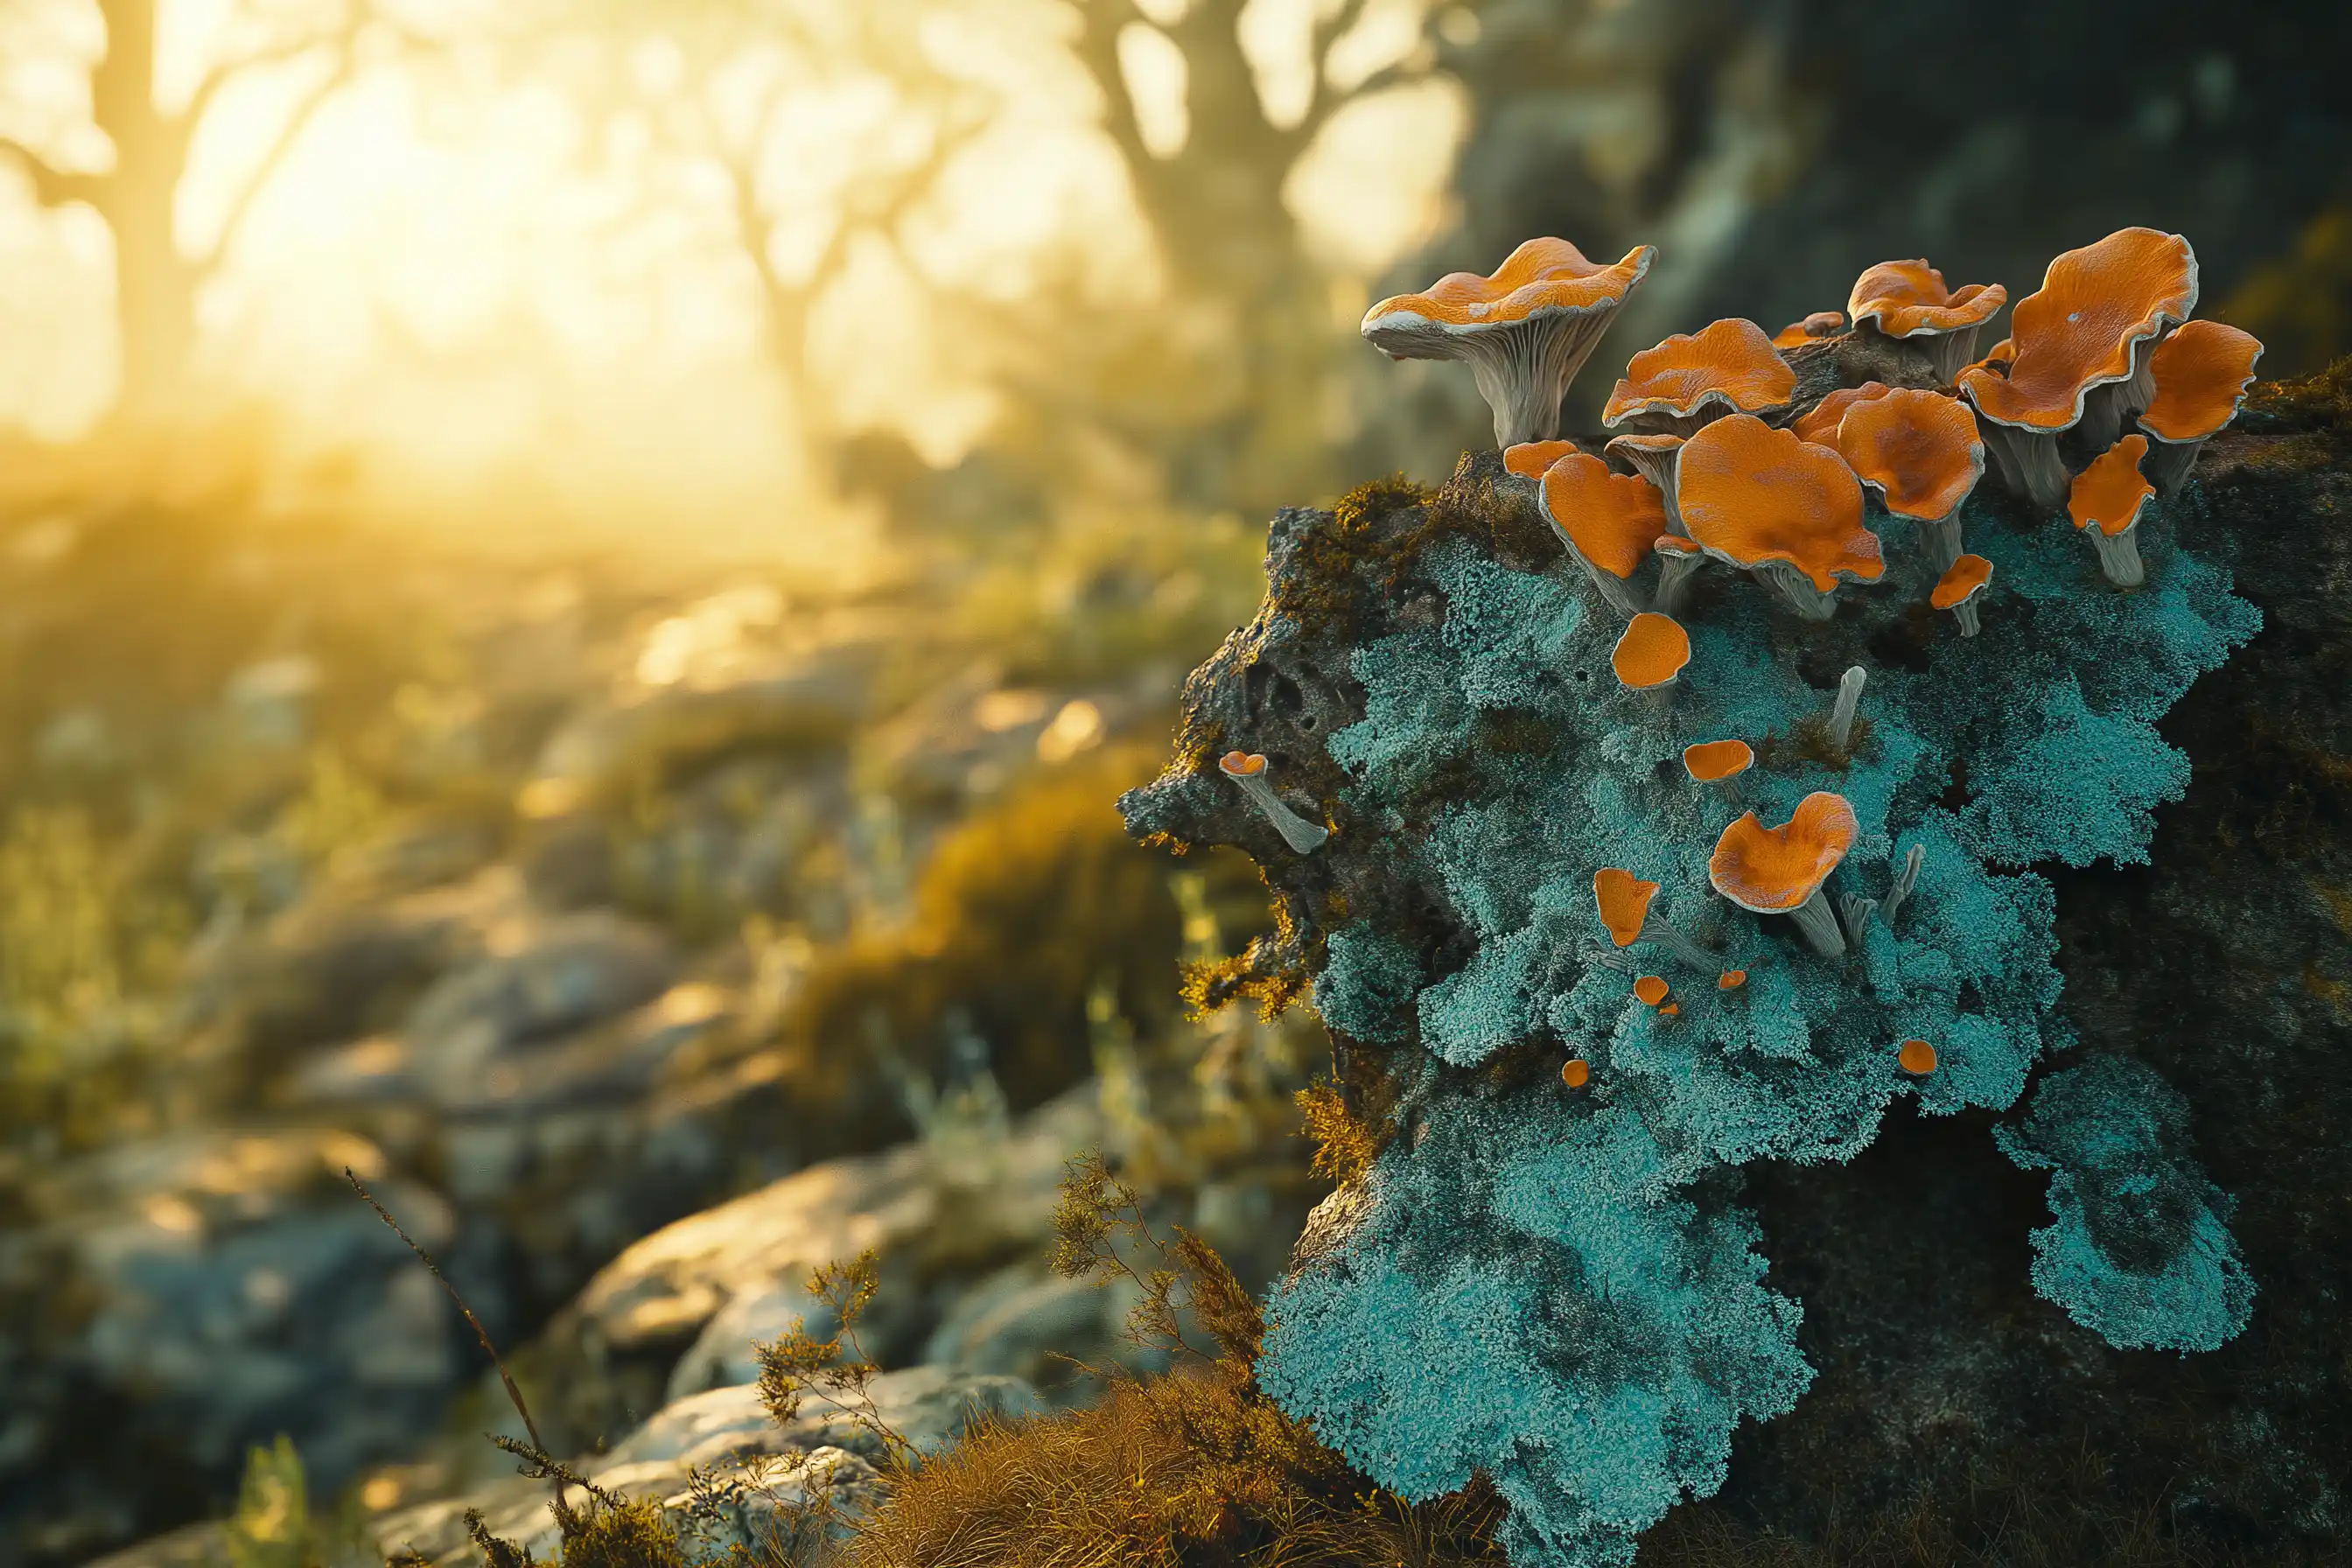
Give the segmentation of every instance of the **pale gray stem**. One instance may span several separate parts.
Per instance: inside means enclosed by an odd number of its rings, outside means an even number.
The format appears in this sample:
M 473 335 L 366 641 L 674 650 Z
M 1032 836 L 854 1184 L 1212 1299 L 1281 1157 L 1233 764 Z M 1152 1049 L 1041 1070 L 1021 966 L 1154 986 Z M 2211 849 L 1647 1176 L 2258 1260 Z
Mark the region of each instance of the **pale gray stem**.
M 1790 911 L 1790 916 L 1811 946 L 1822 956 L 1832 958 L 1843 956 L 1846 949 L 1838 919 L 1824 889 L 1817 888 L 1804 904 Z
M 1867 677 L 1866 670 L 1860 665 L 1844 671 L 1829 723 L 1830 738 L 1836 751 L 1843 753 L 1849 749 L 1853 727 Z
M 1493 413 L 1493 428 L 1499 448 L 1559 436 L 1559 410 L 1563 395 L 1615 317 L 1613 300 L 1573 312 L 1547 311 L 1516 325 L 1461 335 L 1462 356 L 1470 362 L 1475 384 Z
M 2131 588 L 2140 586 L 2146 580 L 2145 567 L 2137 546 L 2137 523 L 2117 534 L 2110 535 L 2095 525 L 2084 531 L 2089 533 L 2098 554 L 2102 573 L 2110 583 L 2119 587 Z
M 1817 588 L 1804 573 L 1786 562 L 1766 561 L 1751 568 L 1751 574 L 1775 590 L 1800 616 L 1810 621 L 1829 621 L 1835 612 L 1834 592 L 1825 593 Z
M 1867 925 L 1872 916 L 1880 907 L 1877 900 L 1853 894 L 1844 894 L 1836 901 L 1843 929 L 1849 941 L 1858 947 L 1864 943 Z
M 1963 552 L 1962 528 L 1958 507 L 1947 517 L 1919 524 L 1920 531 L 1927 545 L 1929 554 L 1939 575 L 1949 570 Z
M 1706 559 L 1702 553 L 1695 551 L 1687 553 L 1667 553 L 1663 555 L 1660 577 L 1654 607 L 1658 612 L 1678 619 L 1682 616 L 1688 592 L 1688 584 L 1701 568 Z
M 2149 435 L 2149 449 L 2140 464 L 2141 471 L 2162 495 L 2175 494 L 2185 484 L 2205 443 L 2203 439 L 2179 442 L 2166 441 Z
M 1638 966 L 1630 955 L 1621 951 L 1596 948 L 1588 950 L 1587 958 L 1592 963 L 1628 974 L 1637 973 Z
M 2063 510 L 2071 489 L 2071 477 L 2059 451 L 2059 437 L 2006 426 L 1980 416 L 1978 425 L 1988 451 L 1996 457 L 1999 475 L 2006 486 L 2045 514 Z
M 1958 626 L 1959 635 L 1964 638 L 1976 637 L 1981 630 L 1979 605 L 1973 597 L 1954 606 L 1953 612 Z
M 1638 940 L 1655 942 L 1667 949 L 1679 962 L 1704 972 L 1719 973 L 1723 967 L 1721 956 L 1700 946 L 1660 917 L 1651 915 L 1644 919 Z
M 1923 845 L 1914 845 L 1907 852 L 1903 867 L 1893 879 L 1888 893 L 1879 906 L 1881 919 L 1892 929 L 1898 912 L 1914 889 L 1924 865 L 1925 848 Z
M 1555 532 L 1600 594 L 1612 607 L 1629 619 L 1642 610 L 1641 603 L 1631 584 L 1597 566 L 1580 551 L 1559 524 L 1553 523 Z
M 1955 382 L 1959 372 L 1975 360 L 1975 350 L 1979 328 L 1971 326 L 1928 337 L 1912 339 L 1916 342 L 1922 342 L 1927 350 L 1940 384 L 1948 386 Z
M 1328 828 L 1301 817 L 1276 796 L 1263 773 L 1257 774 L 1229 774 L 1259 808 L 1294 852 L 1306 856 L 1320 847 L 1328 837 Z

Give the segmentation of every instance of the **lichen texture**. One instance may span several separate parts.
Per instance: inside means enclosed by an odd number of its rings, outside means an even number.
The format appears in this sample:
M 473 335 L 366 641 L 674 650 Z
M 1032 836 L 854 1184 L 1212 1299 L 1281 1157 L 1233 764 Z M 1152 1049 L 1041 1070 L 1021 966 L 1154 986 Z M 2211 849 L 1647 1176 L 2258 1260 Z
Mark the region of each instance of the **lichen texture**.
M 1792 596 L 1771 571 L 1717 552 L 1679 596 L 1690 658 L 1668 686 L 1632 689 L 1612 668 L 1626 620 L 1548 526 L 1539 488 L 1479 452 L 1433 496 L 1389 481 L 1328 510 L 1286 509 L 1271 524 L 1266 605 L 1189 679 L 1177 763 L 1120 803 L 1131 831 L 1187 845 L 1239 844 L 1265 866 L 1286 933 L 1251 955 L 1264 970 L 1304 971 L 1330 1033 L 1340 1095 L 1386 1139 L 1379 1158 L 1320 1212 L 1271 1300 L 1262 1384 L 1380 1485 L 1418 1500 L 1487 1478 L 1511 1507 L 1503 1542 L 1518 1568 L 1630 1563 L 1637 1536 L 1681 1498 L 1721 1486 L 1736 1425 L 1792 1410 L 1813 1375 L 1798 1346 L 1801 1304 L 1770 1289 L 1741 1184 L 1750 1161 L 1846 1162 L 1869 1144 L 1898 1096 L 1928 1116 L 2017 1108 L 2042 1058 L 2066 1047 L 2051 886 L 2032 867 L 2146 860 L 2154 807 L 2182 794 L 2189 768 L 2155 726 L 2186 689 L 2258 628 L 2201 536 L 2198 486 L 2147 506 L 2135 531 L 2145 582 L 2118 588 L 2065 517 L 1980 486 L 1957 512 L 1966 550 L 1991 563 L 1979 631 L 1967 637 L 1928 601 L 1948 562 L 1932 531 L 1867 501 L 1884 574 Z M 2244 1326 L 2254 1288 L 2226 1226 L 2231 1205 L 2195 1163 L 2180 1096 L 2137 1063 L 2061 1058 L 2000 1141 L 2019 1165 L 2050 1169 L 2053 1225 L 2033 1236 L 2035 1287 L 2115 1345 L 2210 1350 Z M 1860 331 L 1789 351 L 1801 387 L 1785 426 L 1840 385 L 1939 385 L 1927 349 Z M 1298 854 L 1208 758 L 1222 744 L 1265 755 L 1268 787 L 1330 838 Z M 1596 873 L 1613 868 L 1657 889 L 1622 945 L 1595 907 Z M 1729 778 L 1695 778 L 1685 748 L 1734 739 L 1753 747 L 1756 765 Z M 1794 865 L 1781 913 L 1753 885 Z M 1821 795 L 1843 800 L 1851 816 L 1798 809 Z M 1803 840 L 1806 821 L 1829 815 L 1834 837 Z

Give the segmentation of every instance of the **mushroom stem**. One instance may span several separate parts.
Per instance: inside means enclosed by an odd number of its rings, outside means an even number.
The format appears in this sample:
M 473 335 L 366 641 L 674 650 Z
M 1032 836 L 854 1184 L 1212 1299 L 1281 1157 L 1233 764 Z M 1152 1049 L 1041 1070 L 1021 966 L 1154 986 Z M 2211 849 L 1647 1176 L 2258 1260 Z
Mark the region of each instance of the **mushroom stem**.
M 1880 907 L 1878 900 L 1846 893 L 1837 900 L 1837 908 L 1845 935 L 1857 948 L 1864 943 L 1866 928 L 1871 917 Z
M 1980 416 L 1978 422 L 1989 455 L 1992 458 L 2003 486 L 2042 511 L 2054 511 L 2065 506 L 2072 479 L 2060 453 L 2058 436 L 2003 425 Z
M 1879 905 L 1880 917 L 1892 930 L 1898 912 L 1914 889 L 1924 865 L 1925 846 L 1916 844 L 1908 850 L 1903 868 L 1894 876 L 1888 893 Z
M 2150 435 L 2148 450 L 2139 465 L 2142 473 L 2156 488 L 2159 494 L 2169 496 L 2177 492 L 2187 480 L 2205 443 L 2204 439 L 2179 442 L 2169 441 Z
M 1664 554 L 1654 606 L 1660 613 L 1678 618 L 1682 616 L 1690 582 L 1706 559 L 1702 552 L 1693 551 L 1688 552 Z
M 1587 949 L 1585 953 L 1588 963 L 1628 974 L 1636 973 L 1638 966 L 1633 958 L 1622 952 L 1595 947 Z
M 1979 607 L 1975 600 L 1971 598 L 1954 606 L 1953 611 L 1960 637 L 1964 638 L 1972 637 L 1979 634 L 1981 627 Z
M 1853 727 L 1868 673 L 1862 666 L 1854 666 L 1846 670 L 1842 678 L 1829 723 L 1830 739 L 1835 750 L 1842 754 L 1849 750 Z
M 1939 574 L 1949 570 L 1963 552 L 1962 526 L 1957 507 L 1944 518 L 1923 522 L 1918 526 L 1936 570 Z
M 1597 565 L 1583 554 L 1567 537 L 1564 531 L 1555 528 L 1556 531 L 1602 598 L 1621 615 L 1630 617 L 1640 613 L 1643 607 L 1630 583 Z
M 1557 437 L 1563 395 L 1613 320 L 1613 300 L 1583 313 L 1548 312 L 1497 331 L 1464 334 L 1458 339 L 1464 357 L 1469 362 L 1476 386 L 1492 411 L 1494 434 L 1499 447 Z
M 2089 389 L 2083 398 L 2083 415 L 2077 427 L 2094 449 L 2103 450 L 2113 445 L 2125 428 L 2153 403 L 2157 389 L 2150 361 L 2162 334 L 2138 340 L 2132 347 L 2132 373 L 2123 380 L 2104 384 Z
M 1788 912 L 1811 947 L 1823 957 L 1832 958 L 1843 956 L 1846 947 L 1838 919 L 1824 889 L 1817 887 L 1804 903 Z
M 1650 915 L 1643 920 L 1637 940 L 1656 942 L 1669 951 L 1677 960 L 1693 968 L 1707 972 L 1720 972 L 1724 966 L 1721 955 L 1703 948 L 1660 917 Z
M 2137 546 L 2137 523 L 2113 535 L 2095 526 L 2086 529 L 2097 552 L 2102 573 L 2111 584 L 2122 588 L 2134 588 L 2142 585 L 2146 579 L 2145 567 Z
M 1973 362 L 1979 327 L 1967 326 L 1937 334 L 1916 333 L 1909 341 L 1927 349 L 1940 385 L 1948 386 L 1954 383 L 1961 370 Z
M 1787 562 L 1764 560 L 1750 569 L 1755 578 L 1774 589 L 1801 618 L 1824 623 L 1833 618 L 1835 611 L 1834 594 L 1821 591 L 1804 573 Z
M 1227 774 L 1255 803 L 1293 851 L 1303 856 L 1319 847 L 1328 837 L 1328 829 L 1299 816 L 1276 796 L 1263 773 L 1253 774 Z

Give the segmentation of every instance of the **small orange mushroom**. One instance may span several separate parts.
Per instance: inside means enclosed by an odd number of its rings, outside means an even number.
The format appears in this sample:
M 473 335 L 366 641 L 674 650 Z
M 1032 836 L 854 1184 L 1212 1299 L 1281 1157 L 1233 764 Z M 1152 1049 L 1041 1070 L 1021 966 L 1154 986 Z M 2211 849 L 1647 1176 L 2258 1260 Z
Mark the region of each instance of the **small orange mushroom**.
M 1660 691 L 1671 686 L 1691 658 L 1691 646 L 1687 633 L 1673 617 L 1654 612 L 1644 612 L 1634 616 L 1616 644 L 1612 656 L 1612 668 L 1621 683 L 1630 690 Z
M 1539 479 L 1547 469 L 1561 458 L 1580 449 L 1573 440 L 1548 440 L 1517 444 L 1504 450 L 1503 458 L 1507 471 L 1522 478 Z
M 2081 424 L 2089 445 L 2112 443 L 2126 414 L 2147 406 L 2154 394 L 2147 371 L 2157 342 L 2170 327 L 2187 320 L 2197 303 L 2198 278 L 2195 255 L 2183 237 L 2134 226 L 2053 259 L 2041 289 L 2018 303 L 2011 319 L 2014 358 L 2004 375 L 1990 364 L 1971 365 L 1958 375 L 1959 391 L 1973 405 L 2004 484 L 2044 511 L 2053 511 L 2067 500 L 2068 474 L 2057 446 L 2060 436 Z
M 1671 1017 L 1678 1016 L 1680 1009 L 1678 1004 L 1669 1002 L 1658 1009 L 1660 1016 Z
M 1645 975 L 1637 979 L 1633 988 L 1635 996 L 1646 1005 L 1655 1006 L 1664 1000 L 1669 992 L 1668 983 L 1658 975 Z
M 1626 299 L 1645 275 L 1656 254 L 1654 247 L 1639 246 L 1612 266 L 1594 264 L 1566 240 L 1546 237 L 1526 241 L 1492 274 L 1451 273 L 1420 293 L 1391 297 L 1371 306 L 1361 321 L 1360 333 L 1392 359 L 1466 360 L 1493 416 L 1496 442 L 1500 448 L 1558 437 L 1561 398 Z
M 1330 830 L 1297 814 L 1275 794 L 1267 775 L 1268 761 L 1265 755 L 1234 750 L 1219 758 L 1220 772 L 1234 781 L 1266 818 L 1294 852 L 1305 855 L 1320 847 L 1328 838 Z
M 1930 604 L 1935 609 L 1953 611 L 1962 638 L 1977 636 L 1980 629 L 1978 599 L 1990 584 L 1993 570 L 1992 562 L 1979 555 L 1964 552 L 1948 568 L 1931 592 Z
M 1741 969 L 1734 969 L 1724 972 L 1717 980 L 1717 987 L 1719 991 L 1732 991 L 1743 986 L 1747 980 L 1747 972 Z
M 1879 538 L 1863 526 L 1863 496 L 1857 478 L 1834 451 L 1769 426 L 1754 416 L 1736 415 L 1712 423 L 1685 443 L 1676 463 L 1677 503 L 1691 538 L 1711 555 L 1751 573 L 1770 585 L 1807 619 L 1828 620 L 1834 613 L 1833 593 L 1842 581 L 1876 582 L 1885 571 Z
M 1604 598 L 1622 614 L 1632 616 L 1641 607 L 1629 581 L 1649 555 L 1654 542 L 1666 531 L 1664 499 L 1656 488 L 1640 477 L 1612 474 L 1601 458 L 1580 452 L 1562 457 L 1543 473 L 1539 493 L 1539 510 Z
M 1892 389 L 1879 382 L 1870 380 L 1854 388 L 1841 387 L 1829 392 L 1811 408 L 1787 426 L 1806 441 L 1832 447 L 1844 414 L 1856 405 L 1885 396 Z
M 1927 1041 L 1915 1038 L 1904 1041 L 1897 1053 L 1898 1064 L 1905 1072 L 1915 1077 L 1924 1077 L 1935 1071 L 1938 1058 L 1935 1047 Z
M 1796 374 L 1759 326 L 1744 318 L 1716 321 L 1697 333 L 1671 336 L 1654 347 L 1633 355 L 1603 410 L 1603 425 L 1689 435 L 1712 421 L 1735 413 L 1776 413 L 1788 407 L 1796 391 Z
M 1866 325 L 1887 337 L 1906 340 L 1927 347 L 1940 382 L 1948 384 L 1971 359 L 1979 330 L 2008 300 L 2002 285 L 1965 285 L 1956 290 L 1948 289 L 1941 273 L 1923 259 L 1884 262 L 1864 270 L 1853 288 L 1848 307 L 1859 331 Z
M 1747 771 L 1754 763 L 1755 752 L 1747 742 L 1736 739 L 1693 743 L 1684 749 L 1683 757 L 1688 775 L 1696 782 L 1708 783 L 1728 780 Z
M 1958 509 L 1983 474 L 1986 453 L 1969 407 L 1956 399 L 1931 392 L 1903 389 L 1853 407 L 1844 417 L 1835 437 L 1836 447 L 1863 483 L 1879 494 L 1888 512 L 1920 522 L 1935 566 L 1945 569 L 1962 552 Z
M 1814 311 L 1783 328 L 1771 341 L 1775 349 L 1789 349 L 1837 335 L 1844 327 L 1845 318 L 1842 312 L 1835 310 Z
M 1227 752 L 1220 760 L 1220 767 L 1228 776 L 1237 778 L 1259 775 L 1265 772 L 1268 761 L 1263 754 L 1248 753 L 1237 749 Z
M 1801 801 L 1787 824 L 1768 829 L 1751 811 L 1733 822 L 1722 833 L 1710 859 L 1709 880 L 1718 893 L 1751 912 L 1790 916 L 1814 950 L 1832 958 L 1844 952 L 1845 941 L 1823 889 L 1827 879 L 1850 849 L 1860 829 L 1852 804 L 1836 794 L 1815 792 Z
M 2264 346 L 2249 333 L 2221 322 L 2191 320 L 2158 344 L 2148 364 L 2155 395 L 2137 423 L 2153 444 L 2143 468 L 2160 493 L 2171 494 L 2185 481 L 2204 442 L 2234 420 Z
M 1561 1082 L 1570 1089 L 1581 1089 L 1590 1080 L 1591 1071 L 1590 1064 L 1582 1058 L 1571 1058 L 1563 1063 L 1560 1072 Z
M 1659 889 L 1659 884 L 1639 879 L 1622 868 L 1605 868 L 1594 873 L 1593 885 L 1599 912 L 1616 947 L 1624 948 L 1640 940 L 1652 900 Z
M 2148 448 L 2146 437 L 2133 434 L 2123 438 L 2073 480 L 2067 511 L 2078 530 L 2085 533 L 2096 547 L 2103 574 L 2118 587 L 2137 587 L 2145 581 L 2145 569 L 2135 541 L 2137 525 L 2156 489 L 2142 474 L 2139 464 Z

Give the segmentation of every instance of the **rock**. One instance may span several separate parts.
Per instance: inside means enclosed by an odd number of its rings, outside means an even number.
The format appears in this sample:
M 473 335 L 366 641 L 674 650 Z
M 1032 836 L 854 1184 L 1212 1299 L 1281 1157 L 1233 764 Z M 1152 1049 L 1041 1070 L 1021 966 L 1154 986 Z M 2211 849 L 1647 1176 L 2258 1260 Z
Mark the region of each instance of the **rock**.
M 677 961 L 660 932 L 601 911 L 555 921 L 510 949 L 443 977 L 416 1002 L 402 1031 L 417 1056 L 421 1074 L 442 1094 L 457 1093 L 508 1050 L 615 1016 L 656 995 L 672 981 Z
M 1009 1266 L 980 1281 L 955 1301 L 926 1342 L 922 1353 L 925 1363 L 968 1373 L 992 1373 L 1022 1378 L 1060 1400 L 1086 1400 L 1098 1392 L 1099 1384 L 1070 1361 L 1107 1368 L 1115 1363 L 1150 1362 L 1156 1369 L 1165 1359 L 1140 1355 L 1123 1337 L 1128 1313 L 1139 1297 L 1131 1285 L 1104 1286 L 1056 1275 L 1037 1258 Z

